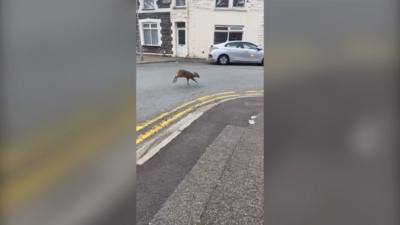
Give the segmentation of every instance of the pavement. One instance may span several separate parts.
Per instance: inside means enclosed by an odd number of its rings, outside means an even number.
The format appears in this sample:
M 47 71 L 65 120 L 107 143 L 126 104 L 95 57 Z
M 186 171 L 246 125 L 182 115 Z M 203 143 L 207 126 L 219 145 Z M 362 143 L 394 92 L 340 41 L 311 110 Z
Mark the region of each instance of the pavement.
M 194 58 L 189 58 L 175 57 L 167 56 L 149 55 L 143 55 L 143 60 L 140 60 L 140 55 L 137 54 L 136 57 L 136 64 L 147 64 L 151 63 L 170 62 L 190 62 L 207 63 L 207 61 L 206 59 Z
M 263 113 L 257 115 L 254 125 L 247 127 L 232 126 L 228 125 L 224 129 L 207 149 L 200 159 L 154 217 L 149 224 L 154 225 L 176 225 L 199 224 L 238 225 L 250 224 L 255 225 L 264 223 L 263 219 L 264 189 L 263 162 Z

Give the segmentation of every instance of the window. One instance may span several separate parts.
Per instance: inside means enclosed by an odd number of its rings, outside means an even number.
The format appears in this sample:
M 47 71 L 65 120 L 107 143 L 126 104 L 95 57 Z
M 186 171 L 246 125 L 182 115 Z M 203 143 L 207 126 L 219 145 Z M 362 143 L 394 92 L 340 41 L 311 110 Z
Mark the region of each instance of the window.
M 155 9 L 155 1 L 153 0 L 143 0 L 144 4 L 143 5 L 143 9 L 147 10 L 151 9 Z
M 185 22 L 176 22 L 177 34 L 178 45 L 185 45 L 186 43 L 186 37 Z
M 242 32 L 230 32 L 229 35 L 228 40 L 231 41 L 237 41 L 242 40 Z
M 241 8 L 245 7 L 245 0 L 216 0 L 216 8 Z
M 214 37 L 214 44 L 217 44 L 222 43 L 228 41 L 238 41 L 242 40 L 243 30 L 243 26 L 215 26 Z
M 178 44 L 181 45 L 185 45 L 185 30 L 178 30 Z
M 257 46 L 251 43 L 245 42 L 243 44 L 244 48 L 249 49 L 257 50 L 259 48 Z
M 228 35 L 227 33 L 219 32 L 215 32 L 214 35 L 214 44 L 217 44 L 222 43 L 227 41 L 227 37 Z
M 245 0 L 233 0 L 233 7 L 244 7 L 245 5 Z
M 185 22 L 177 22 L 176 25 L 177 23 L 177 28 L 185 28 Z
M 161 20 L 159 19 L 144 19 L 139 21 L 140 23 L 140 32 L 141 44 L 147 46 L 160 46 L 161 44 L 161 31 L 160 33 L 161 28 L 160 23 L 161 25 Z
M 221 7 L 225 8 L 229 7 L 229 0 L 216 0 L 216 7 L 222 8 Z
M 176 2 L 175 6 L 178 7 L 182 7 L 186 6 L 186 0 L 176 0 Z
M 226 44 L 226 47 L 235 48 L 243 48 L 243 46 L 241 42 L 234 42 L 236 43 L 232 43 Z

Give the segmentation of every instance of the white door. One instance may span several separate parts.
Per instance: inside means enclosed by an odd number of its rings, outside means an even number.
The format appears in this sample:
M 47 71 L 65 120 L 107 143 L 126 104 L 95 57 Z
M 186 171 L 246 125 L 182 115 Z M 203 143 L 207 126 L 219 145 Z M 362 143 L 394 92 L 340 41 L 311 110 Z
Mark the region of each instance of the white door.
M 187 53 L 186 40 L 186 32 L 185 23 L 183 22 L 177 22 L 176 25 L 176 53 L 177 57 L 186 57 Z

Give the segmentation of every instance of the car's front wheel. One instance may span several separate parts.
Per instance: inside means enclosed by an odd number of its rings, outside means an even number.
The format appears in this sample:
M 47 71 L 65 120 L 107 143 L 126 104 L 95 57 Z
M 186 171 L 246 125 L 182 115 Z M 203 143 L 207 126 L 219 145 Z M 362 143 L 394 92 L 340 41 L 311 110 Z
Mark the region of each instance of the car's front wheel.
M 229 57 L 226 55 L 224 54 L 218 57 L 218 64 L 225 65 L 229 64 Z

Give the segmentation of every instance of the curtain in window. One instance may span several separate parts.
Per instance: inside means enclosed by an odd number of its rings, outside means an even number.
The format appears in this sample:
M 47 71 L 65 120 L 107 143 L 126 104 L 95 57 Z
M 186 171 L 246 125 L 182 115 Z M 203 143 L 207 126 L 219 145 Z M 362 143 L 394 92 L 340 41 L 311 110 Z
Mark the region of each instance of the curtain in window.
M 151 34 L 152 42 L 153 45 L 157 45 L 158 43 L 158 30 L 153 30 L 155 29 L 151 30 Z
M 158 25 L 155 23 L 144 23 L 143 26 L 143 41 L 145 45 L 158 45 Z
M 151 41 L 151 34 L 149 29 L 146 29 L 143 31 L 144 35 L 144 44 L 152 44 Z

